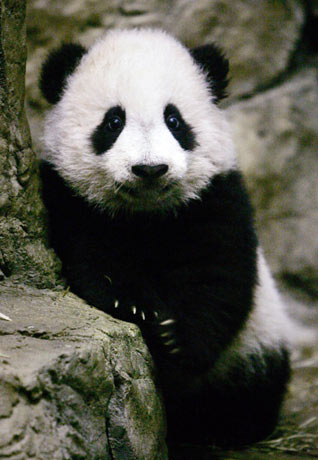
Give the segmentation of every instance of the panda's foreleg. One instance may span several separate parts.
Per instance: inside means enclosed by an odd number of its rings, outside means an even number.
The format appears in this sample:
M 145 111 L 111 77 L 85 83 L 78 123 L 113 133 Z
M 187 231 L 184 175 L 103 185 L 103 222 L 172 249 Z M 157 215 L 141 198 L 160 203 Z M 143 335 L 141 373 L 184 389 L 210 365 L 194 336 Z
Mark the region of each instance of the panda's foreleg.
M 226 270 L 221 270 L 213 265 L 206 264 L 196 268 L 181 267 L 165 274 L 159 282 L 158 290 L 168 312 L 167 321 L 170 317 L 173 321 L 170 340 L 174 340 L 174 353 L 169 354 L 167 349 L 167 358 L 174 359 L 175 363 L 194 375 L 198 375 L 211 368 L 222 352 L 231 342 L 244 324 L 252 307 L 252 294 L 251 281 L 245 276 L 237 278 L 237 275 Z M 165 321 L 161 320 L 158 324 L 158 334 Z

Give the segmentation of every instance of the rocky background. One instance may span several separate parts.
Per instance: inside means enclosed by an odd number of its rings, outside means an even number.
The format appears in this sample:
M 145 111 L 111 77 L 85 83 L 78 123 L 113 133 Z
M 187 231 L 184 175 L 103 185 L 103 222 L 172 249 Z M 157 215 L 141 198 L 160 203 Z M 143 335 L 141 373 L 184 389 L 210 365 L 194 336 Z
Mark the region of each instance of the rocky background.
M 312 0 L 67 0 L 27 0 L 27 27 L 26 110 L 32 133 L 33 152 L 23 106 L 25 45 L 25 0 L 0 0 L 0 311 L 8 320 L 0 320 L 0 457 L 16 460 L 108 459 L 115 460 L 164 460 L 168 457 L 164 439 L 164 419 L 162 403 L 156 388 L 152 361 L 136 327 L 117 321 L 87 305 L 61 287 L 59 277 L 59 262 L 47 245 L 45 219 L 33 154 L 40 152 L 43 114 L 48 105 L 40 96 L 37 84 L 40 66 L 48 52 L 63 41 L 76 40 L 88 46 L 106 30 L 113 27 L 158 26 L 174 34 L 190 47 L 214 41 L 224 49 L 231 62 L 230 98 L 223 104 L 231 123 L 241 163 L 256 210 L 256 219 L 262 244 L 273 271 L 285 294 L 289 310 L 302 321 L 317 325 L 318 297 L 318 158 L 318 0 Z M 294 373 L 281 424 L 272 439 L 242 452 L 227 453 L 184 446 L 170 447 L 169 460 L 232 459 L 281 459 L 318 457 L 318 345 L 313 332 L 299 328 L 302 344 L 294 350 Z

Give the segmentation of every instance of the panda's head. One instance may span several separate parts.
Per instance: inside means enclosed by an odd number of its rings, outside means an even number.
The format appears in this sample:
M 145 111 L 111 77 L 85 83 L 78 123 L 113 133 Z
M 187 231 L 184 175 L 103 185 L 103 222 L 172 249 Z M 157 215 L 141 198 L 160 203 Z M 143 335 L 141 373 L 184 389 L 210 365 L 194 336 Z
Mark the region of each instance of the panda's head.
M 113 213 L 121 209 L 133 211 L 159 211 L 175 207 L 194 198 L 198 198 L 213 176 L 235 167 L 235 156 L 226 121 L 217 105 L 218 101 L 224 97 L 227 80 L 228 63 L 215 46 L 208 45 L 189 51 L 175 39 L 160 30 L 141 29 L 109 32 L 87 51 L 80 45 L 66 44 L 50 54 L 42 69 L 40 84 L 43 94 L 54 106 L 47 116 L 44 139 L 46 158 L 77 194 L 81 195 L 89 202 Z

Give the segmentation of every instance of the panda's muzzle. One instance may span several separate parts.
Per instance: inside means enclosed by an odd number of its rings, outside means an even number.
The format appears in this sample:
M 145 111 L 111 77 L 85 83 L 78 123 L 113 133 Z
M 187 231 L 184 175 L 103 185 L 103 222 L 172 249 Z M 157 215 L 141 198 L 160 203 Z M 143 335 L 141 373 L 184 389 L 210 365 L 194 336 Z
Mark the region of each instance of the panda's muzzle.
M 135 176 L 139 177 L 146 180 L 150 180 L 159 178 L 166 174 L 169 168 L 167 164 L 162 164 L 150 166 L 151 165 L 142 164 L 138 164 L 133 166 L 132 166 L 131 170 Z
M 171 193 L 171 191 L 175 186 L 175 182 L 168 179 L 165 175 L 169 171 L 169 166 L 166 164 L 152 165 L 142 164 L 138 164 L 131 167 L 131 171 L 135 178 L 135 180 L 119 184 L 117 190 L 125 199 L 130 198 L 143 201 L 155 200 L 156 201 L 164 199 Z

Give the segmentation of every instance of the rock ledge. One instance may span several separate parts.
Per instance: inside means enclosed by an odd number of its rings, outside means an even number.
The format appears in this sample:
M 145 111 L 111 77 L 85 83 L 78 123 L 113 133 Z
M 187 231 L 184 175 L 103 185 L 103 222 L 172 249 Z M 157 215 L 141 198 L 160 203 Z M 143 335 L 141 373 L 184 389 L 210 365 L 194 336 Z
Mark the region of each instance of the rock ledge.
M 128 459 L 163 460 L 168 458 L 164 439 L 165 433 L 162 403 L 154 382 L 154 370 L 151 357 L 136 326 L 121 322 L 89 306 L 72 294 L 45 290 L 39 290 L 6 282 L 0 288 L 0 311 L 13 321 L 0 320 L 0 457 L 17 460 L 108 459 L 115 460 Z

